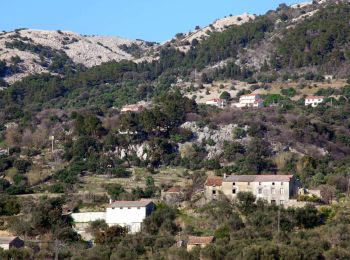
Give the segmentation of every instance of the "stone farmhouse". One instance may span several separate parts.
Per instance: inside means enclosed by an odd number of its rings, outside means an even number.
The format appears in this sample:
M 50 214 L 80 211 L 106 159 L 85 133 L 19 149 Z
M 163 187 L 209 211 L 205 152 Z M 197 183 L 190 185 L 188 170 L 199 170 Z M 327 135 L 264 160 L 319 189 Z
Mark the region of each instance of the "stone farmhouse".
M 255 198 L 265 200 L 269 203 L 279 205 L 288 205 L 291 201 L 293 197 L 298 195 L 299 185 L 298 181 L 291 175 L 230 175 L 232 176 L 216 177 L 209 177 L 205 184 L 205 196 L 208 201 L 219 199 L 223 196 L 231 200 L 234 200 L 239 192 L 250 192 L 257 197 Z
M 320 104 L 323 103 L 324 99 L 324 97 L 322 96 L 309 96 L 305 98 L 305 106 L 307 106 L 311 105 L 312 107 L 316 107 Z
M 243 107 L 254 108 L 260 108 L 264 107 L 264 102 L 262 98 L 261 98 L 259 94 L 250 94 L 246 95 L 242 95 L 240 98 L 238 103 L 235 103 L 231 105 L 238 108 L 245 108 Z

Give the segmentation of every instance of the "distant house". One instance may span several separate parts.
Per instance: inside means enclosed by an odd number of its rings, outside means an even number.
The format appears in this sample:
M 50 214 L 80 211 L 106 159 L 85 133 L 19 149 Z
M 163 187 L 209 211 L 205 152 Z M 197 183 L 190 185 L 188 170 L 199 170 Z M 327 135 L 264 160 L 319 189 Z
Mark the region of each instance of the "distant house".
M 212 243 L 213 243 L 214 239 L 214 237 L 213 236 L 203 237 L 193 236 L 189 236 L 189 237 L 187 245 L 187 251 L 191 251 L 192 250 L 196 247 L 200 247 L 203 248 L 207 246 Z
M 155 209 L 155 205 L 152 201 L 148 200 L 141 200 L 137 201 L 111 201 L 107 207 L 106 211 L 102 212 L 94 212 L 72 213 L 71 215 L 75 223 L 75 226 L 79 234 L 83 235 L 85 233 L 85 229 L 88 227 L 91 222 L 98 220 L 103 220 L 110 226 L 121 225 L 119 226 L 128 227 L 129 233 L 135 233 L 141 231 L 141 225 L 144 219 L 152 213 Z
M 324 75 L 325 80 L 330 81 L 332 81 L 334 78 L 334 76 L 332 75 Z
M 155 205 L 152 201 L 146 200 L 142 200 L 138 201 L 115 201 L 110 203 L 106 210 L 106 223 L 110 226 L 121 225 L 119 226 L 128 227 L 130 233 L 136 233 L 140 231 L 143 220 L 152 213 L 155 209 Z
M 170 205 L 177 205 L 184 200 L 184 193 L 180 186 L 176 186 L 168 189 L 163 190 L 161 193 L 161 199 L 165 202 Z
M 324 101 L 324 96 L 307 96 L 305 99 L 305 106 L 307 106 L 311 105 L 312 107 L 316 107 Z
M 0 248 L 5 249 L 3 250 L 8 250 L 12 248 L 20 248 L 24 247 L 24 241 L 18 237 L 0 237 Z
M 206 198 L 210 200 L 216 200 L 220 198 L 220 194 L 222 190 L 222 184 L 223 178 L 221 177 L 208 177 L 205 183 L 205 190 Z
M 240 98 L 238 103 L 234 103 L 233 106 L 239 108 L 249 107 L 250 108 L 260 108 L 264 107 L 264 102 L 262 98 L 261 98 L 259 94 L 249 94 L 247 95 L 242 95 Z
M 221 108 L 223 108 L 227 106 L 227 100 L 218 98 L 214 98 L 209 100 L 206 102 L 206 105 L 210 105 L 215 106 Z
M 123 106 L 121 110 L 121 113 L 135 112 L 136 113 L 141 112 L 145 110 L 151 106 L 151 103 L 149 102 L 142 101 L 136 104 L 131 104 Z
M 287 204 L 292 197 L 298 195 L 299 183 L 292 175 L 232 175 L 230 176 L 224 176 L 221 181 L 221 186 L 217 186 L 213 184 L 220 184 L 220 180 L 215 180 L 215 183 L 212 183 L 209 177 L 206 183 L 205 192 L 206 199 L 210 201 L 218 198 L 218 193 L 231 200 L 234 200 L 239 192 L 250 192 L 258 198 L 265 200 L 269 203 L 281 205 Z
M 128 105 L 124 106 L 121 110 L 121 113 L 136 112 L 141 112 L 146 109 L 145 108 L 143 105 L 136 104 L 132 104 L 134 105 Z

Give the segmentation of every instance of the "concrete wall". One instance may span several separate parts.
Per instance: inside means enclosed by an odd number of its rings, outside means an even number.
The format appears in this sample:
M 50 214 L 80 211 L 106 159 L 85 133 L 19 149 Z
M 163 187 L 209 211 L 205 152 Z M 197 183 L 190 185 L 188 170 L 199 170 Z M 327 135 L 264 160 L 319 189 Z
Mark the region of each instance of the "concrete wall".
M 72 213 L 71 215 L 75 223 L 87 223 L 92 222 L 98 220 L 106 220 L 106 212 L 85 212 L 83 213 Z

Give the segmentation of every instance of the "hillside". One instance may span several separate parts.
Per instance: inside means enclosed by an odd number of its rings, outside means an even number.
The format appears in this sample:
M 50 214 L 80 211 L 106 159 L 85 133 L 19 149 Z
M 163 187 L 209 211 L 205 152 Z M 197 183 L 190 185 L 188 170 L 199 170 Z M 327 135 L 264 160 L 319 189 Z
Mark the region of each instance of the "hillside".
M 136 60 L 143 56 L 153 44 L 139 40 L 130 40 L 116 37 L 98 36 L 84 36 L 72 32 L 62 31 L 52 31 L 25 29 L 21 29 L 14 32 L 0 33 L 0 60 L 5 61 L 8 66 L 12 66 L 5 74 L 5 80 L 12 83 L 30 74 L 52 72 L 50 66 L 54 61 L 53 57 L 60 56 L 63 60 L 65 55 L 75 64 L 80 64 L 87 67 L 99 65 L 104 62 L 112 61 L 131 60 Z M 15 57 L 19 57 L 18 61 Z
M 25 241 L 25 248 L 5 250 L 0 249 L 0 259 L 168 259 L 172 260 L 271 259 L 350 259 L 350 83 L 350 5 L 349 1 L 323 0 L 289 6 L 283 4 L 261 16 L 252 15 L 228 16 L 191 33 L 177 34 L 174 39 L 162 44 L 126 40 L 114 37 L 82 36 L 70 32 L 31 30 L 18 30 L 0 35 L 0 235 L 18 236 Z M 191 241 L 210 241 L 204 246 L 186 250 Z M 129 233 L 131 227 L 142 222 L 141 232 Z M 123 219 L 107 218 L 115 209 Z M 157 205 L 143 209 L 151 200 Z

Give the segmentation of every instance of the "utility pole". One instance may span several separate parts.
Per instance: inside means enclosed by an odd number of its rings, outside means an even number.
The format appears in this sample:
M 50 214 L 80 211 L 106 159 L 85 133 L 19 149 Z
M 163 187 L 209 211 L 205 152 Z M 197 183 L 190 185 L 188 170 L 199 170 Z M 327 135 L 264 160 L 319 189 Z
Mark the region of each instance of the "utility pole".
M 347 197 L 349 197 L 350 185 L 350 174 L 348 170 L 347 175 Z
M 56 238 L 54 243 L 55 249 L 55 260 L 58 260 L 58 241 Z
M 54 136 L 50 136 L 49 139 L 51 142 L 51 144 L 52 156 L 54 152 L 54 138 L 55 140 Z
M 278 212 L 277 225 L 278 225 L 277 230 L 279 236 L 280 230 L 280 204 L 278 207 Z

